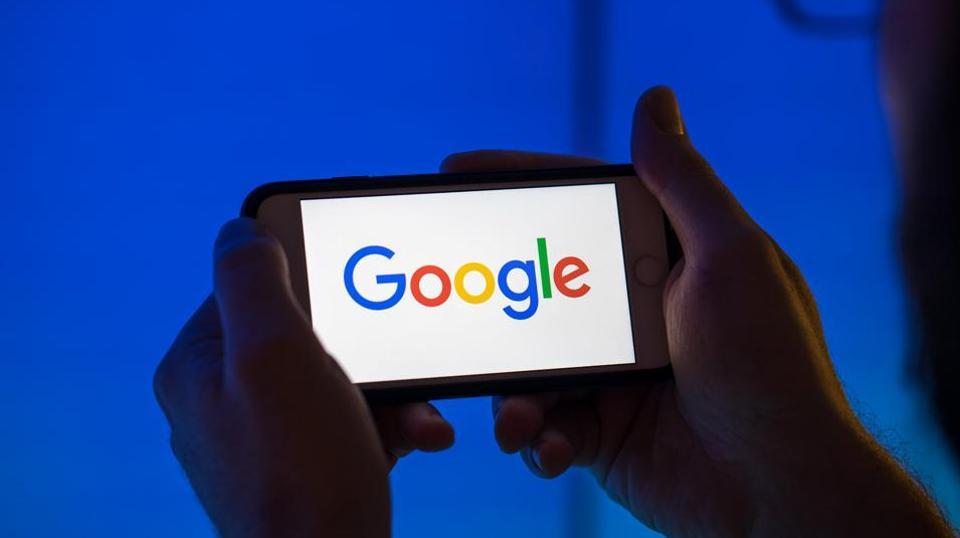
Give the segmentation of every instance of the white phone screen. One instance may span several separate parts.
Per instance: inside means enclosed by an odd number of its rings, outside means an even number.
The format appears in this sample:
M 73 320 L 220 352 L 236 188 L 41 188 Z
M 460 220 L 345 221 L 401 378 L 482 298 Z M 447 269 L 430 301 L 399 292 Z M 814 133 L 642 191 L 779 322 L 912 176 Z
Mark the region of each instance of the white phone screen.
M 311 319 L 324 347 L 340 364 L 353 382 L 360 383 L 632 364 L 635 359 L 616 186 L 612 183 L 300 200 Z

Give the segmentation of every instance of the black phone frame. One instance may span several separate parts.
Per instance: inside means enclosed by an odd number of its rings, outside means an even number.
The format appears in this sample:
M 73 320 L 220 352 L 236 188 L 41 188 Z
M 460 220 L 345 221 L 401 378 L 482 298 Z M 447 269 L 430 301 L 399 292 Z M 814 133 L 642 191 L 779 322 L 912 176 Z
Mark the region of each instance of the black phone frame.
M 636 175 L 634 167 L 628 164 L 569 168 L 497 171 L 493 172 L 422 174 L 387 176 L 353 176 L 272 182 L 259 186 L 249 193 L 241 207 L 240 216 L 256 219 L 260 205 L 273 195 L 333 191 L 362 191 L 397 188 L 458 186 L 517 181 L 549 181 L 606 177 L 627 177 Z M 502 395 L 621 386 L 661 381 L 673 377 L 670 365 L 658 368 L 627 371 L 585 373 L 581 375 L 564 374 L 555 376 L 522 377 L 524 372 L 517 372 L 518 378 L 480 381 L 446 382 L 440 385 L 363 389 L 364 396 L 371 402 L 404 402 L 495 395 Z M 665 214 L 664 224 L 669 264 L 671 269 L 683 255 L 676 235 Z

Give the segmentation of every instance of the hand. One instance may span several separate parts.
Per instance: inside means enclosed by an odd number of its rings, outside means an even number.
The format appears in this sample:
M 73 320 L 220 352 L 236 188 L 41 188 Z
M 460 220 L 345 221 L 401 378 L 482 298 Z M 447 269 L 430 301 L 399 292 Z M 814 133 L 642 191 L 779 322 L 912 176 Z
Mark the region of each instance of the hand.
M 665 210 L 681 241 L 685 258 L 673 269 L 665 288 L 663 304 L 674 378 L 663 382 L 577 394 L 543 394 L 495 399 L 495 435 L 504 452 L 521 451 L 530 470 L 543 477 L 555 477 L 574 464 L 590 468 L 608 494 L 648 526 L 672 536 L 856 536 L 877 535 L 948 536 L 949 531 L 933 504 L 903 470 L 866 432 L 849 406 L 831 365 L 815 303 L 798 269 L 746 213 L 690 143 L 673 92 L 661 87 L 648 92 L 638 104 L 634 121 L 633 158 L 636 171 Z M 483 152 L 448 157 L 446 169 L 459 172 L 513 168 L 589 165 L 596 162 L 531 154 Z
M 322 347 L 292 294 L 282 247 L 253 220 L 239 218 L 224 225 L 215 248 L 214 293 L 188 321 L 155 374 L 155 392 L 171 426 L 171 444 L 203 506 L 223 537 L 293 536 L 388 536 L 390 529 L 388 464 L 365 400 Z

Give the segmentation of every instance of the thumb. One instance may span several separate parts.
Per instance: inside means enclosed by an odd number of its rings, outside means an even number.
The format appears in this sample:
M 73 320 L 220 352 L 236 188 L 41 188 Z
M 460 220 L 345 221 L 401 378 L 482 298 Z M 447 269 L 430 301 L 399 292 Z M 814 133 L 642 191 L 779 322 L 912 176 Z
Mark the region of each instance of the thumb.
M 261 349 L 293 330 L 298 330 L 304 322 L 304 317 L 292 293 L 285 254 L 280 244 L 260 223 L 248 218 L 239 218 L 228 222 L 222 227 L 215 244 L 214 290 L 221 317 L 225 355 L 231 357 Z
M 755 234 L 757 227 L 704 159 L 693 146 L 687 135 L 686 127 L 674 92 L 667 87 L 656 87 L 645 93 L 638 102 L 634 116 L 632 147 L 633 164 L 638 175 L 662 206 L 678 235 L 688 264 L 713 246 L 728 244 L 729 240 Z

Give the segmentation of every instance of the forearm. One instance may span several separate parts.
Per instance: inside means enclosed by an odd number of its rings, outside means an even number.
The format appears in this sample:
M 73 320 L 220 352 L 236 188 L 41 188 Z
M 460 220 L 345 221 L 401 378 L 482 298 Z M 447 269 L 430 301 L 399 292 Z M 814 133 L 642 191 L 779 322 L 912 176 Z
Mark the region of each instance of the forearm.
M 820 431 L 819 442 L 798 445 L 798 449 L 807 453 L 796 454 L 796 461 L 803 463 L 770 472 L 773 478 L 757 513 L 753 535 L 758 538 L 772 536 L 821 536 L 825 537 L 878 536 L 946 537 L 955 535 L 938 507 L 915 479 L 859 425 L 844 424 L 833 430 Z

